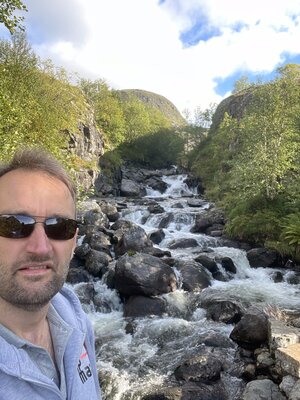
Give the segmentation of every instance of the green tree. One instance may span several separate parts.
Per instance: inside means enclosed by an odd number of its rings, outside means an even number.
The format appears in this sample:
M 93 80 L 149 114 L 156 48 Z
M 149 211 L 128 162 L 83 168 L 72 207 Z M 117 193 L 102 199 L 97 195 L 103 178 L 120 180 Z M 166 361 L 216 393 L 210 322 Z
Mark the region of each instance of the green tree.
M 53 68 L 51 73 L 48 65 L 47 73 L 39 67 L 40 63 L 28 44 L 24 33 L 17 32 L 13 35 L 11 41 L 0 41 L 0 111 L 1 115 L 0 124 L 0 150 L 2 158 L 10 157 L 16 148 L 25 144 L 29 146 L 42 145 L 60 157 L 61 149 L 66 148 L 68 138 L 63 132 L 67 129 L 76 129 L 78 117 L 84 106 L 84 100 L 77 89 L 65 81 L 65 75 L 61 70 L 57 71 Z M 64 77 L 62 82 L 59 78 Z
M 145 106 L 141 101 L 137 99 L 130 95 L 129 99 L 122 102 L 122 106 L 124 117 L 126 124 L 126 141 L 132 141 L 136 139 L 140 136 L 142 136 L 150 132 L 151 128 L 151 123 L 149 115 Z
M 133 162 L 141 164 L 151 168 L 157 168 L 170 167 L 171 165 L 178 164 L 184 148 L 184 141 L 182 137 L 171 129 L 161 129 L 161 130 L 141 136 L 130 142 L 126 142 L 119 148 L 124 159 L 133 161 Z
M 93 107 L 95 115 L 95 119 L 99 128 L 103 130 L 107 141 L 109 145 L 109 147 L 114 148 L 116 147 L 125 140 L 126 123 L 122 107 L 116 93 L 110 89 L 105 80 L 99 80 L 93 81 L 86 79 L 80 79 L 79 86 Z
M 300 93 L 295 81 L 288 75 L 277 79 L 273 82 L 266 84 L 255 90 L 252 101 L 240 124 L 242 145 L 243 149 L 238 155 L 232 175 L 235 183 L 239 182 L 239 190 L 241 195 L 249 198 L 259 194 L 273 201 L 277 194 L 286 189 L 286 185 L 289 179 L 291 171 L 298 169 L 297 160 L 299 152 L 298 129 L 297 122 L 300 109 Z
M 251 85 L 250 81 L 249 80 L 248 76 L 244 75 L 243 74 L 234 84 L 234 86 L 232 92 L 234 94 L 244 90 L 247 90 Z
M 27 9 L 23 2 L 20 0 L 1 0 L 0 3 L 0 23 L 3 23 L 5 26 L 10 32 L 12 34 L 18 29 L 24 30 L 23 25 L 22 27 L 22 22 L 25 18 L 22 16 L 16 16 L 15 13 L 17 11 L 27 11 Z

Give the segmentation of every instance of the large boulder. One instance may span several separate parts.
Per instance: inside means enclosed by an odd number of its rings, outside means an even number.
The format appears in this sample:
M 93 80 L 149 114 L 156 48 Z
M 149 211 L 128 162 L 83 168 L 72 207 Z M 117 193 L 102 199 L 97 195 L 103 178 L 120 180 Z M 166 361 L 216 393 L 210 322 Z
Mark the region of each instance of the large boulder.
M 123 255 L 127 252 L 139 252 L 146 248 L 153 247 L 153 243 L 148 237 L 144 229 L 130 221 L 119 220 L 111 227 L 115 232 L 113 239 L 115 244 L 114 249 L 117 257 Z
M 81 232 L 79 233 L 84 234 L 85 234 L 97 231 L 98 230 L 109 227 L 109 222 L 108 218 L 101 210 L 100 206 L 96 204 L 93 208 L 87 211 L 83 214 L 83 221 L 84 225 L 80 228 Z
M 142 317 L 155 315 L 156 316 L 162 316 L 165 312 L 166 314 L 167 304 L 164 299 L 157 297 L 136 296 L 132 296 L 125 301 L 124 310 L 124 317 Z
M 118 220 L 120 216 L 116 204 L 114 204 L 104 200 L 99 200 L 98 203 L 102 212 L 107 216 L 110 222 L 114 222 Z
M 174 374 L 177 380 L 182 380 L 187 381 L 207 383 L 220 379 L 222 368 L 222 364 L 220 360 L 216 357 L 211 354 L 202 354 L 191 358 L 187 360 L 182 364 L 175 370 Z
M 216 225 L 221 226 L 225 224 L 225 220 L 224 213 L 222 210 L 218 209 L 212 209 L 208 211 L 197 215 L 196 220 L 194 225 L 191 229 L 191 232 L 196 233 L 207 233 L 208 229 L 213 226 Z
M 267 248 L 254 248 L 248 251 L 247 252 L 247 256 L 250 266 L 253 268 L 264 267 L 262 268 L 278 267 L 282 266 L 282 263 L 280 259 L 279 255 L 276 251 L 265 249 Z
M 210 284 L 210 278 L 205 268 L 198 263 L 194 261 L 188 261 L 178 260 L 175 264 L 175 268 L 180 271 L 182 282 L 182 288 L 189 292 L 199 292 L 211 285 Z
M 106 271 L 107 273 L 109 263 L 112 259 L 104 252 L 99 251 L 92 249 L 88 254 L 85 261 L 85 268 L 89 273 L 95 277 L 101 278 Z
M 129 296 L 135 295 L 154 296 L 171 292 L 177 289 L 177 280 L 173 269 L 158 258 L 153 256 L 141 253 L 133 256 L 124 255 L 118 259 L 115 269 L 115 287 L 122 295 Z
M 159 177 L 155 176 L 151 176 L 151 177 L 145 180 L 145 184 L 150 187 L 154 190 L 161 192 L 159 193 L 164 193 L 166 190 L 168 186 L 166 182 L 165 182 Z
M 231 324 L 239 322 L 241 320 L 243 313 L 242 309 L 236 304 L 230 301 L 219 301 L 213 304 L 212 304 L 207 307 L 207 317 L 213 320 L 214 321 L 222 322 L 227 324 Z
M 255 380 L 248 383 L 244 392 L 242 396 L 241 400 L 282 400 L 287 399 L 280 391 L 277 385 L 272 381 L 268 379 L 262 379 L 260 380 Z
M 146 194 L 146 190 L 134 181 L 129 179 L 122 179 L 121 184 L 120 192 L 122 196 L 129 197 L 141 197 L 145 195 Z
M 267 317 L 263 312 L 255 311 L 254 312 L 248 311 L 248 313 L 244 315 L 234 328 L 230 334 L 230 338 L 240 346 L 246 349 L 254 349 L 260 347 L 260 345 L 266 344 L 268 340 L 268 321 Z
M 103 251 L 110 255 L 110 250 L 111 244 L 110 237 L 103 232 L 97 231 L 86 235 L 84 239 L 83 240 L 83 245 L 87 245 L 88 244 L 90 248 L 95 249 L 93 250 Z

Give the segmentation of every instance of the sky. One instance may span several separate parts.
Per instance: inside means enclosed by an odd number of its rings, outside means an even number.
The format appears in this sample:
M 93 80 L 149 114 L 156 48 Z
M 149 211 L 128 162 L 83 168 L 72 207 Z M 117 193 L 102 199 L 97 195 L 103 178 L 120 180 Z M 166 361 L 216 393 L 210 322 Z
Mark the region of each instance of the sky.
M 93 79 L 104 79 L 112 89 L 142 89 L 162 95 L 172 102 L 180 112 L 187 109 L 192 111 L 198 108 L 205 109 L 229 96 L 237 80 L 246 75 L 250 81 L 260 80 L 265 81 L 274 78 L 277 68 L 291 62 L 300 64 L 300 0 L 50 0 L 23 0 L 28 9 L 24 22 L 28 40 L 37 55 L 44 59 L 51 59 L 56 65 L 85 78 Z M 8 34 L 3 26 L 0 29 L 0 38 Z

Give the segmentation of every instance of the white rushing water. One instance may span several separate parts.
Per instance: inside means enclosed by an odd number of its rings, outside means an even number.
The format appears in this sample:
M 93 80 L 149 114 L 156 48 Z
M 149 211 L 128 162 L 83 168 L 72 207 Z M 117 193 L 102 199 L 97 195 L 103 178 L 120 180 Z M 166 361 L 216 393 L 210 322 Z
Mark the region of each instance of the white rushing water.
M 164 213 L 152 214 L 147 210 L 147 205 L 143 206 L 132 203 L 123 213 L 122 217 L 138 224 L 148 233 L 157 230 L 165 217 L 164 229 L 165 239 L 159 244 L 159 248 L 166 249 L 178 239 L 191 238 L 197 240 L 197 246 L 192 248 L 171 250 L 173 258 L 192 259 L 205 250 L 213 250 L 214 254 L 221 257 L 230 257 L 233 261 L 237 271 L 231 280 L 227 281 L 212 280 L 212 285 L 201 293 L 195 294 L 188 293 L 180 289 L 164 296 L 169 308 L 169 316 L 163 317 L 140 318 L 131 323 L 134 325 L 133 333 L 128 332 L 128 321 L 123 318 L 122 304 L 116 292 L 107 288 L 104 282 L 99 282 L 96 286 L 96 292 L 105 305 L 104 309 L 95 311 L 92 305 L 87 306 L 95 331 L 98 354 L 98 365 L 105 382 L 103 400 L 139 400 L 146 389 L 162 386 L 165 380 L 182 361 L 193 355 L 202 342 L 203 334 L 213 333 L 228 338 L 233 326 L 207 320 L 205 310 L 198 306 L 203 295 L 218 300 L 236 300 L 254 305 L 266 306 L 270 305 L 286 309 L 300 309 L 300 285 L 291 285 L 286 282 L 287 273 L 282 271 L 284 278 L 283 282 L 275 283 L 272 276 L 280 269 L 250 268 L 245 251 L 233 248 L 223 247 L 219 240 L 202 234 L 191 234 L 190 230 L 195 221 L 196 215 L 206 210 L 209 205 L 205 203 L 200 207 L 188 207 L 188 196 L 195 196 L 195 192 L 189 189 L 184 183 L 185 175 L 163 177 L 168 186 L 165 195 L 148 189 L 147 198 L 155 199 L 164 209 Z M 238 383 L 232 379 L 227 384 L 232 387 L 233 394 Z M 232 349 L 228 349 L 227 356 L 229 360 L 233 357 Z M 74 289 L 80 291 L 80 285 Z

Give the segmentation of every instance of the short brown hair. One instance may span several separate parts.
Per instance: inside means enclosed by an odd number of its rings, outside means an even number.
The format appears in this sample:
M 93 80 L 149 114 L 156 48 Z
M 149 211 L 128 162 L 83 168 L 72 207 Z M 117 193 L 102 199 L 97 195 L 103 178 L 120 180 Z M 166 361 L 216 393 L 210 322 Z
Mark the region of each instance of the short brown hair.
M 56 158 L 42 148 L 24 148 L 26 149 L 19 150 L 15 153 L 12 159 L 9 163 L 0 165 L 0 178 L 7 173 L 15 170 L 20 169 L 34 171 L 39 171 L 49 175 L 56 178 L 65 184 L 69 190 L 74 201 L 76 204 L 76 187 L 74 183 L 69 175 L 65 169 L 59 162 Z

